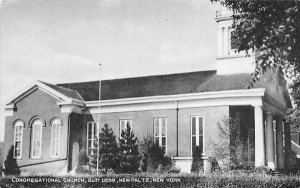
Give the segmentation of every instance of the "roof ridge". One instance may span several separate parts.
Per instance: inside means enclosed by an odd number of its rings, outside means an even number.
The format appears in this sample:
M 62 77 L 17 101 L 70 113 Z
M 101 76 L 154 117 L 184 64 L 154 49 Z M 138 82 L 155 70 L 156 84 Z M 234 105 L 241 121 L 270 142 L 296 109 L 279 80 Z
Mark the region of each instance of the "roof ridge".
M 52 89 L 56 90 L 61 93 L 61 91 L 57 90 L 59 89 L 64 90 L 66 92 L 71 92 L 76 93 L 76 94 L 79 98 L 80 100 L 84 101 L 83 97 L 80 95 L 78 91 L 70 88 L 65 88 L 67 87 L 60 86 L 56 84 L 53 84 L 39 80 L 38 81 L 40 82 L 48 86 L 48 87 L 52 87 Z M 69 98 L 76 99 L 76 98 L 68 96 Z M 62 94 L 67 95 L 63 93 L 62 93 Z
M 215 70 L 206 70 L 202 71 L 195 71 L 179 73 L 162 74 L 154 75 L 139 76 L 133 77 L 118 78 L 112 79 L 104 79 L 100 81 L 115 81 L 129 79 L 147 78 L 162 76 L 171 76 L 188 74 L 195 73 L 204 72 L 202 73 L 207 72 L 218 72 Z M 76 84 L 90 83 L 93 82 L 99 82 L 99 80 L 90 80 L 92 81 L 75 82 L 60 83 L 56 85 Z

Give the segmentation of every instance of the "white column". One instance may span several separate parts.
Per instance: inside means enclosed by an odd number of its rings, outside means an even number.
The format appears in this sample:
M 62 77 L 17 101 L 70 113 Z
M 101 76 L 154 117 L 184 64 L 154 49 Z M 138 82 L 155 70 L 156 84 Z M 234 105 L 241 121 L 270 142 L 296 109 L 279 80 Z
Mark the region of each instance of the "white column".
M 283 144 L 283 129 L 282 122 L 281 118 L 277 118 L 279 119 L 276 119 L 276 146 L 277 162 L 277 168 L 280 169 L 284 169 L 284 161 Z
M 223 41 L 222 40 L 223 44 L 223 50 L 224 54 L 222 55 L 228 56 L 229 48 L 228 50 L 229 43 L 229 39 L 228 26 L 224 26 Z
M 221 57 L 223 54 L 223 38 L 222 31 L 222 27 L 218 27 L 218 57 Z
M 266 147 L 266 158 L 267 166 L 273 170 L 275 170 L 275 160 L 274 143 L 273 125 L 273 116 L 272 112 L 266 112 Z
M 263 117 L 262 105 L 258 105 L 254 107 L 255 123 L 255 167 L 264 166 L 265 164 L 265 153 L 264 136 Z

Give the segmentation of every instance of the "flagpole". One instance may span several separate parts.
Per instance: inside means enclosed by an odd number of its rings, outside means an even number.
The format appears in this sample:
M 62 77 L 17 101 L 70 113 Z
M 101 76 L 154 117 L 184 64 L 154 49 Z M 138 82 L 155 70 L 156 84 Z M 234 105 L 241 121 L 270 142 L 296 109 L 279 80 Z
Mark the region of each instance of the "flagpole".
M 99 111 L 98 114 L 98 125 L 96 124 L 97 129 L 96 133 L 97 131 L 97 165 L 96 170 L 97 176 L 99 172 L 99 145 L 100 145 L 99 141 L 100 125 L 100 107 L 101 91 L 101 64 L 99 63 L 100 70 L 99 73 L 99 96 L 98 111 Z

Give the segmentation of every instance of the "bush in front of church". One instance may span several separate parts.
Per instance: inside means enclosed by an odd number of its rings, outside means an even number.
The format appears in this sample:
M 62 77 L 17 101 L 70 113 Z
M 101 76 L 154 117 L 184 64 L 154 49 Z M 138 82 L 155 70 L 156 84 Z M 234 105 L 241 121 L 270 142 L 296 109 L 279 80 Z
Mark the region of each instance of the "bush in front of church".
M 76 174 L 91 174 L 90 169 L 88 165 L 89 158 L 88 158 L 85 150 L 81 150 L 78 155 L 78 163 L 75 170 Z
M 244 146 L 242 141 L 240 137 L 239 129 L 237 120 L 233 118 L 224 118 L 223 117 L 222 122 L 218 122 L 218 138 L 220 138 L 216 141 L 211 141 L 211 143 L 213 150 L 213 157 L 217 162 L 222 170 L 228 171 L 229 170 L 234 170 L 244 168 L 242 162 L 245 157 L 244 155 L 246 154 L 243 150 Z
M 134 134 L 130 126 L 127 123 L 127 128 L 121 132 L 121 137 L 119 140 L 119 151 L 118 160 L 119 164 L 118 169 L 119 173 L 131 173 L 129 174 L 135 173 L 139 171 L 141 157 L 139 151 L 139 147 L 137 142 L 137 138 Z
M 192 172 L 198 174 L 199 172 L 203 172 L 203 165 L 202 152 L 200 147 L 199 146 L 195 146 L 195 149 L 194 149 L 192 157 L 193 157 L 191 169 Z
M 107 174 L 107 173 L 112 171 L 117 172 L 118 170 L 119 158 L 118 153 L 119 155 L 119 148 L 116 139 L 116 137 L 112 129 L 113 128 L 110 128 L 108 124 L 104 124 L 104 126 L 99 134 L 99 139 L 96 139 L 93 144 L 94 144 L 94 148 L 91 155 L 89 157 L 89 164 L 91 168 L 91 172 L 94 173 L 97 169 L 97 160 L 98 162 L 98 169 L 101 174 Z M 99 141 L 99 146 L 98 144 Z M 98 156 L 97 154 L 98 151 Z
M 148 135 L 148 136 L 144 138 L 144 142 L 141 146 L 142 159 L 141 164 L 141 171 L 153 173 L 156 172 L 162 173 L 163 172 L 176 171 L 173 166 L 172 161 L 170 157 L 165 155 L 165 151 L 159 146 L 159 144 L 154 142 L 153 140 L 153 136 Z
M 14 146 L 11 146 L 11 147 L 8 153 L 7 158 L 4 162 L 4 167 L 3 171 L 5 175 L 12 175 L 17 176 L 15 175 L 20 175 L 20 170 L 18 166 L 17 161 L 14 157 L 13 155 L 14 151 Z

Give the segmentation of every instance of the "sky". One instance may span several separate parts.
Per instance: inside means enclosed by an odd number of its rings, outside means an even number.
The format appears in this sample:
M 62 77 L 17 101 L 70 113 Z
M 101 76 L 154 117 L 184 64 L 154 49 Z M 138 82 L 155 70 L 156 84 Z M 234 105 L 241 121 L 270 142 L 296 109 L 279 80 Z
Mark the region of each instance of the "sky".
M 4 138 L 4 107 L 8 100 L 17 93 L 31 84 L 36 80 L 40 80 L 55 84 L 60 83 L 99 80 L 100 73 L 98 64 L 102 63 L 101 79 L 109 79 L 164 74 L 205 70 L 213 70 L 216 66 L 217 44 L 217 25 L 214 19 L 216 10 L 220 9 L 219 5 L 211 4 L 210 0 L 67 0 L 2 0 L 0 7 L 0 134 L 0 142 Z

